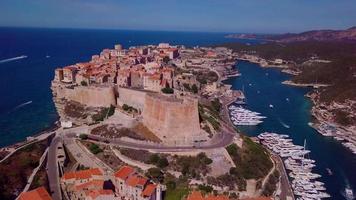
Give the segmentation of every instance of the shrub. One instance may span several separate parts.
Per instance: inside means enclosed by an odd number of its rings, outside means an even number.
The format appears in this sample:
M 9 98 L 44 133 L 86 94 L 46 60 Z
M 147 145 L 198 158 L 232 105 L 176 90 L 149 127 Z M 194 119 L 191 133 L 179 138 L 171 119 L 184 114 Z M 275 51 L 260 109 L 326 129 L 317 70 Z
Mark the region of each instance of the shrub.
M 101 152 L 103 152 L 103 151 L 99 146 L 95 144 L 91 144 L 89 148 L 89 149 L 93 154 L 97 154 Z
M 168 166 L 169 164 L 167 158 L 163 157 L 161 157 L 158 161 L 156 165 L 156 166 L 160 168 L 164 168 Z
M 162 171 L 158 168 L 151 168 L 147 170 L 146 176 L 147 176 L 159 182 L 162 182 L 164 178 Z
M 175 91 L 171 88 L 167 87 L 163 88 L 162 87 L 161 91 L 166 94 L 173 94 L 174 92 Z
M 88 83 L 85 81 L 81 81 L 81 85 L 84 86 L 88 86 Z
M 88 139 L 88 135 L 86 134 L 80 134 L 79 137 L 80 139 L 84 140 Z
M 192 92 L 196 94 L 197 92 L 198 94 L 198 88 L 196 84 L 193 84 L 191 88 Z
M 202 185 L 199 185 L 198 188 L 201 192 L 202 191 L 207 194 L 212 192 L 213 191 L 213 187 L 209 185 L 204 185 L 206 184 Z
M 159 160 L 160 158 L 158 154 L 152 154 L 149 159 L 149 162 L 152 164 L 156 164 Z

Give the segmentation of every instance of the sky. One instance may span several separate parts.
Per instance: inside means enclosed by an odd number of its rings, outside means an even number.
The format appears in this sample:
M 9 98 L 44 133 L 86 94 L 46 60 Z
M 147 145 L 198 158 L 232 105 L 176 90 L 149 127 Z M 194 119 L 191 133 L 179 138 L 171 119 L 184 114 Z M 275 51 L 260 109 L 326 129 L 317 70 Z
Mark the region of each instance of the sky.
M 182 31 L 225 32 L 248 33 L 274 33 L 297 32 L 319 29 L 345 29 L 356 25 L 356 0 L 350 0 L 128 0 L 124 1 L 120 0 L 0 0 L 0 26 L 7 27 L 34 27 L 67 28 L 114 29 L 151 30 Z

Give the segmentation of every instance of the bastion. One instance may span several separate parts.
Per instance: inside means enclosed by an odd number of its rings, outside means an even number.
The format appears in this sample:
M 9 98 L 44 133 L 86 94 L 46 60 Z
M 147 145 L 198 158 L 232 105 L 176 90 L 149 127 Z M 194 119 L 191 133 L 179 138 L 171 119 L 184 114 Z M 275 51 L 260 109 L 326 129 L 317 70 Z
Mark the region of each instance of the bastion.
M 204 136 L 203 132 L 200 129 L 198 109 L 198 100 L 196 99 L 186 97 L 182 98 L 177 98 L 173 96 L 167 96 L 160 94 L 151 93 L 147 93 L 145 98 L 145 102 L 143 110 L 143 121 L 144 125 L 160 138 L 163 142 L 167 144 L 178 145 L 189 145 L 193 144 L 197 140 L 201 140 Z

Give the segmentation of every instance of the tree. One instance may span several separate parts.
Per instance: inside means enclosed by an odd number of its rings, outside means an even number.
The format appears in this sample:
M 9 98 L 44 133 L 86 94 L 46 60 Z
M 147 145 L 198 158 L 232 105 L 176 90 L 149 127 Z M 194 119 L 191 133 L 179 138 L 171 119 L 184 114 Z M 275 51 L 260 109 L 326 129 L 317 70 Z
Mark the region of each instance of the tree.
M 156 164 L 159 160 L 160 158 L 158 154 L 152 154 L 149 159 L 149 162 L 153 164 Z
M 99 146 L 95 144 L 91 144 L 89 148 L 89 149 L 93 154 L 97 154 L 103 151 Z
M 81 85 L 84 86 L 88 86 L 88 83 L 87 82 L 83 80 L 82 82 L 81 80 Z
M 196 84 L 193 84 L 191 88 L 192 92 L 196 94 L 197 92 L 198 94 L 198 88 Z
M 158 168 L 149 168 L 146 174 L 146 176 L 151 177 L 151 178 L 156 180 L 160 182 L 162 182 L 164 177 L 162 171 Z
M 174 92 L 175 91 L 171 88 L 167 87 L 163 88 L 162 87 L 161 91 L 166 94 L 173 94 Z
M 167 64 L 170 60 L 171 59 L 167 56 L 166 56 L 163 58 L 163 62 Z
M 80 139 L 84 140 L 88 139 L 88 135 L 86 134 L 80 134 L 79 137 Z
M 162 157 L 158 160 L 157 165 L 157 167 L 162 168 L 164 168 L 168 166 L 169 164 L 167 158 L 163 157 Z
M 111 116 L 114 114 L 115 110 L 115 106 L 111 105 L 110 106 L 108 112 L 109 113 L 106 115 Z

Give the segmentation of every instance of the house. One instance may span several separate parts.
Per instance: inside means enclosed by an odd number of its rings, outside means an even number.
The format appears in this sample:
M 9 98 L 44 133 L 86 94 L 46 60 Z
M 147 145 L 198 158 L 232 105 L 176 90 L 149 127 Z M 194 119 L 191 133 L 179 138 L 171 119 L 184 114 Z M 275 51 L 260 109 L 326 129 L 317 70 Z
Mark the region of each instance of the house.
M 42 186 L 43 187 L 40 187 L 30 191 L 21 193 L 18 198 L 18 200 L 52 200 L 51 196 L 49 194 L 46 189 Z
M 86 193 L 86 199 L 84 200 L 120 200 L 120 198 L 115 196 L 114 192 L 111 190 L 91 190 Z
M 131 167 L 127 166 L 123 166 L 114 174 L 115 180 L 116 193 L 120 196 L 130 200 L 161 200 L 163 186 L 155 184 L 148 179 L 144 177 L 139 174 Z
M 70 199 L 84 199 L 86 198 L 86 194 L 88 191 L 95 190 L 99 190 L 103 189 L 104 180 L 102 172 L 97 168 L 91 168 L 93 169 L 82 170 L 74 172 L 70 172 L 64 173 L 64 174 L 61 179 L 61 186 L 65 192 L 67 190 L 67 194 L 72 198 Z
M 77 72 L 77 68 L 74 66 L 67 66 L 63 68 L 63 77 L 62 81 L 68 83 L 74 83 L 75 81 L 75 77 Z
M 120 69 L 119 71 L 118 69 L 117 76 L 117 85 L 121 87 L 130 87 L 131 85 L 131 76 L 130 69 Z

